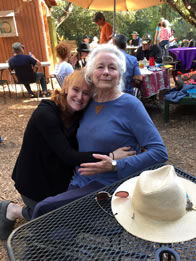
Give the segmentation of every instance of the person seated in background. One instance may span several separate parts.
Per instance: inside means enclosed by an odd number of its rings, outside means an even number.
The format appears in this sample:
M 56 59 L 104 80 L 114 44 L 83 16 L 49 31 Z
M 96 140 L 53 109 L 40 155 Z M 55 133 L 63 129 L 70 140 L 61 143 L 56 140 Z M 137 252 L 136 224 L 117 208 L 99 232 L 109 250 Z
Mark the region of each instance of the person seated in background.
M 135 31 L 133 31 L 131 35 L 132 35 L 132 38 L 129 42 L 130 45 L 133 46 L 141 46 L 141 38 L 140 38 L 138 33 Z
M 137 47 L 141 46 L 141 38 L 140 38 L 138 33 L 135 31 L 133 31 L 131 35 L 132 35 L 132 40 L 129 41 L 130 46 L 133 46 Z M 137 51 L 137 48 L 133 49 L 131 49 L 131 55 L 134 55 L 134 57 Z
M 126 36 L 122 34 L 119 34 L 114 37 L 113 38 L 113 44 L 117 46 L 121 51 L 125 57 L 126 59 L 126 70 L 124 74 L 123 73 L 124 88 L 124 92 L 134 95 L 133 83 L 133 79 L 140 81 L 142 81 L 142 76 L 140 72 L 139 65 L 139 64 L 136 57 L 130 55 L 125 52 L 127 45 L 127 40 Z
M 157 63 L 161 63 L 162 61 L 162 56 L 160 47 L 156 45 L 152 44 L 152 36 L 149 34 L 144 34 L 142 38 L 142 46 L 138 48 L 137 53 L 136 51 L 136 56 L 138 61 L 143 60 L 146 56 L 146 58 L 148 61 L 150 57 L 154 57 L 155 62 Z
M 192 38 L 189 42 L 188 48 L 189 47 L 196 47 L 196 41 L 193 39 Z
M 10 69 L 15 71 L 17 77 L 19 82 L 24 82 L 24 77 L 26 76 L 27 80 L 26 78 L 25 80 L 31 83 L 38 81 L 40 81 L 40 82 L 42 89 L 42 93 L 43 97 L 46 96 L 50 96 L 49 92 L 47 90 L 46 80 L 44 74 L 40 72 L 35 72 L 32 67 L 36 67 L 41 64 L 40 61 L 33 56 L 27 55 L 24 54 L 24 45 L 18 42 L 15 42 L 12 46 L 14 54 L 8 61 Z M 35 95 L 32 91 L 29 83 L 23 83 L 28 92 L 28 93 L 31 98 L 35 97 Z M 28 75 L 24 75 L 21 69 L 24 65 L 29 67 L 29 72 L 31 75 L 31 80 Z
M 83 38 L 83 41 L 81 41 L 88 44 L 90 40 L 89 36 L 87 35 L 86 34 Z
M 188 47 L 189 45 L 189 40 L 187 39 L 183 39 L 181 43 L 181 47 Z
M 99 45 L 98 42 L 99 41 L 97 37 L 95 36 L 94 35 L 93 40 L 90 44 L 90 50 L 92 50 L 98 46 Z
M 95 15 L 94 21 L 97 25 L 101 27 L 100 38 L 99 42 L 100 44 L 107 43 L 112 39 L 112 26 L 106 21 L 104 16 L 101 12 L 97 12 Z
M 55 48 L 57 57 L 59 60 L 56 64 L 55 66 L 54 73 L 58 81 L 60 86 L 62 87 L 63 83 L 65 77 L 72 73 L 74 71 L 72 66 L 71 64 L 67 62 L 70 56 L 70 46 L 68 45 L 64 42 L 60 42 Z
M 178 44 L 176 40 L 178 39 L 174 37 L 175 30 L 173 29 L 171 29 L 171 35 L 169 39 L 169 49 L 174 48 L 178 48 Z
M 77 48 L 77 53 L 76 55 L 72 57 L 71 62 L 72 65 L 74 69 L 80 69 L 84 67 L 85 67 L 85 66 L 87 62 L 87 57 L 90 51 L 90 47 L 88 43 L 83 43 L 85 42 L 81 43 L 78 49 Z

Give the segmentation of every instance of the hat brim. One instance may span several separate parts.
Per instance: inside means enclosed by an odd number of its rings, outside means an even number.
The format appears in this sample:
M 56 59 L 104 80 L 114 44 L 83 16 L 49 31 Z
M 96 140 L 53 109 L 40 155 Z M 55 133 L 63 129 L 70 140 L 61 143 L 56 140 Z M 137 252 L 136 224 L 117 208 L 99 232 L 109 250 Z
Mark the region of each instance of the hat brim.
M 169 243 L 180 242 L 190 240 L 196 237 L 196 211 L 187 211 L 185 215 L 181 218 L 175 221 L 169 222 L 158 221 L 146 216 L 141 215 L 141 214 L 133 209 L 132 201 L 131 201 L 133 193 L 138 177 L 136 177 L 128 180 L 120 185 L 116 190 L 113 195 L 111 204 L 113 213 L 115 217 L 122 227 L 127 231 L 133 235 L 139 238 L 150 241 L 154 242 L 163 243 Z M 185 188 L 185 189 L 194 205 L 196 205 L 196 184 L 183 178 L 177 177 L 180 178 Z M 114 195 L 119 191 L 129 191 L 129 198 L 119 198 Z
M 142 44 L 147 44 L 152 40 L 144 40 L 143 39 Z
M 86 49 L 77 49 L 77 51 L 84 52 L 90 52 L 90 50 Z

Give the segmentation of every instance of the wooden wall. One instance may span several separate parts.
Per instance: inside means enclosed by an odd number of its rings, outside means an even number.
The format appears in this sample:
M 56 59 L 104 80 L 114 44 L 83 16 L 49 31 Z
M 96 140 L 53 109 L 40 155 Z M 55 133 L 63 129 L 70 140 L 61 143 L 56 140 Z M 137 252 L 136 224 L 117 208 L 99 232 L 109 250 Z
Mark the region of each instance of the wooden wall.
M 6 62 L 12 55 L 12 44 L 15 42 L 21 42 L 25 47 L 25 54 L 29 54 L 30 50 L 34 54 L 37 59 L 41 61 L 49 61 L 48 49 L 45 28 L 44 24 L 41 4 L 41 0 L 33 0 L 30 2 L 25 2 L 22 0 L 0 0 L 0 11 L 14 10 L 15 14 L 16 23 L 18 31 L 18 37 L 0 37 L 0 63 Z M 49 72 L 48 68 L 46 68 L 46 73 L 48 77 Z

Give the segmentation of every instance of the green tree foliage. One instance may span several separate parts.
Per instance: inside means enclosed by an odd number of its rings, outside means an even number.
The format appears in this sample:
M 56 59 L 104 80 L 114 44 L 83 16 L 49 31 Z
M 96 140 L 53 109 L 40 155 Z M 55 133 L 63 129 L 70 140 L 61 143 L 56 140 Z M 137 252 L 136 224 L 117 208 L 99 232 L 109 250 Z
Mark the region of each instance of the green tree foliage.
M 186 22 L 175 8 L 171 8 L 169 1 L 175 2 L 175 0 L 167 0 L 168 3 L 162 5 L 156 6 L 149 8 L 136 11 L 128 12 L 116 12 L 116 33 L 121 33 L 127 36 L 128 40 L 131 39 L 131 35 L 132 31 L 137 31 L 141 37 L 145 33 L 149 33 L 154 36 L 156 26 L 158 25 L 161 16 L 170 21 L 171 25 L 175 30 L 175 36 L 178 40 L 195 38 L 196 34 L 196 30 L 195 26 L 190 24 L 191 23 Z M 82 39 L 84 35 L 88 35 L 91 39 L 95 36 L 99 37 L 100 30 L 93 20 L 94 18 L 95 11 L 88 10 L 71 4 L 65 1 L 58 0 L 58 6 L 52 8 L 52 15 L 56 22 L 57 33 L 65 39 L 75 40 L 79 43 Z M 113 12 L 103 12 L 104 15 L 107 21 L 113 24 Z M 196 1 L 196 0 L 177 0 L 177 2 L 190 1 Z
M 196 27 L 196 0 L 166 0 L 166 1 L 170 7 L 171 7 L 176 11 L 178 12 L 181 17 L 182 17 L 191 24 Z

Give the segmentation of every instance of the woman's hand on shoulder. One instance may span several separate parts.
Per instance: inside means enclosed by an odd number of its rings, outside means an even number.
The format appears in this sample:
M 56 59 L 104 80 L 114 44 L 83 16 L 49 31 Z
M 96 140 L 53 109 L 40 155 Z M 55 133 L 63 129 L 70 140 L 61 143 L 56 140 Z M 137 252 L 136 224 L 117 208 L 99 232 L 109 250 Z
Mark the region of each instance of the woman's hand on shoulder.
M 109 156 L 113 159 L 118 160 L 129 157 L 129 156 L 133 156 L 136 155 L 136 151 L 130 151 L 131 147 L 122 147 L 118 149 L 109 154 Z

